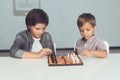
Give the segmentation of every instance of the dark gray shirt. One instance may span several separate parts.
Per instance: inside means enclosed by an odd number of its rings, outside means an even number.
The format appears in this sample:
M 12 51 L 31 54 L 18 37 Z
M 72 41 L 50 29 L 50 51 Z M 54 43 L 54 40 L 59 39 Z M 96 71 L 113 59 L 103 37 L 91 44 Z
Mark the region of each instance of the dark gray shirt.
M 22 54 L 26 51 L 31 51 L 34 40 L 33 40 L 32 36 L 31 36 L 29 31 L 28 30 L 24 30 L 26 31 L 23 31 L 17 34 L 15 38 L 14 42 L 11 48 L 10 49 L 10 56 L 12 57 L 21 58 Z M 43 48 L 50 48 L 54 54 L 54 47 L 53 42 L 51 36 L 48 32 L 46 32 L 41 36 L 40 43 L 41 43 Z

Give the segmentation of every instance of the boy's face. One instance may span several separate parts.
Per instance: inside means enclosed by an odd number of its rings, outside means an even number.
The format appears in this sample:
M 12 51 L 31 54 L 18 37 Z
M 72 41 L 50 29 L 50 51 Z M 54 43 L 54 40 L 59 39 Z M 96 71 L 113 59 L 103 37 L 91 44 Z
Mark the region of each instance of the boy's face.
M 90 39 L 93 35 L 96 27 L 91 25 L 91 24 L 86 22 L 83 26 L 79 28 L 80 33 L 82 37 L 86 40 Z
M 30 32 L 32 36 L 36 38 L 40 38 L 41 36 L 45 31 L 46 25 L 42 23 L 39 23 L 34 26 L 29 27 Z

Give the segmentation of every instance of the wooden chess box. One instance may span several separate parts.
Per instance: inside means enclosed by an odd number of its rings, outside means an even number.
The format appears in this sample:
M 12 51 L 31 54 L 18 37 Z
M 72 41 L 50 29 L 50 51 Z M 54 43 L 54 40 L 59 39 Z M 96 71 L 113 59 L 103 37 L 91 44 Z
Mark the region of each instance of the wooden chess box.
M 51 66 L 64 66 L 77 65 L 83 65 L 83 63 L 79 56 L 77 55 L 73 56 L 55 56 L 56 60 L 56 62 L 55 60 L 53 64 L 51 56 L 48 56 L 48 65 Z M 73 58 L 74 58 L 74 59 L 73 60 Z

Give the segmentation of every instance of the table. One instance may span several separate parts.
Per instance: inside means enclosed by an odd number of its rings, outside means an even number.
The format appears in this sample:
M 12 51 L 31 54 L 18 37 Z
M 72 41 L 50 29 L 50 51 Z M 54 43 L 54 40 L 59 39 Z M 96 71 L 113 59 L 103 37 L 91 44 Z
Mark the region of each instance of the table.
M 0 57 L 0 80 L 120 80 L 120 54 L 116 53 L 112 53 L 114 54 L 110 54 L 107 58 L 97 58 L 92 56 L 86 57 L 84 57 L 80 56 L 84 64 L 85 65 L 73 66 L 57 66 L 53 67 L 48 66 L 47 60 L 46 56 L 45 58 L 37 59 L 19 59 L 8 57 Z

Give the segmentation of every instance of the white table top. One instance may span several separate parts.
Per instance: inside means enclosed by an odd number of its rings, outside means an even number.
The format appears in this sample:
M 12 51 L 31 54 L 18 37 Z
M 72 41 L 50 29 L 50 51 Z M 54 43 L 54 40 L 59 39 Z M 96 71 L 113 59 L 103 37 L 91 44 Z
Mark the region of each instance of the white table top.
M 108 58 L 97 58 L 92 56 L 86 57 L 81 57 L 82 61 L 83 61 L 84 65 L 74 66 L 58 66 L 52 67 L 48 66 L 47 60 L 46 56 L 45 58 L 37 59 L 17 59 L 9 57 L 0 57 L 0 80 L 120 80 L 120 54 L 116 53 L 108 55 Z

